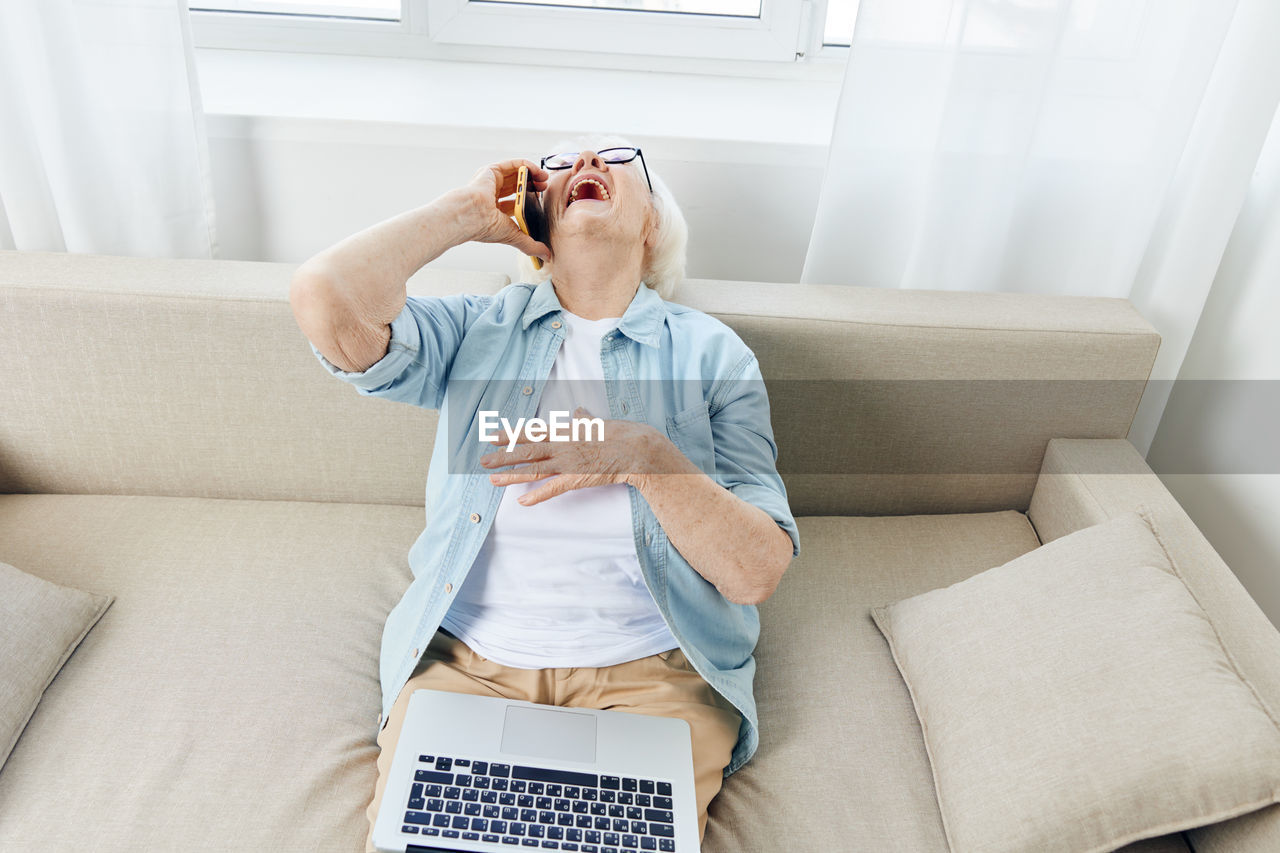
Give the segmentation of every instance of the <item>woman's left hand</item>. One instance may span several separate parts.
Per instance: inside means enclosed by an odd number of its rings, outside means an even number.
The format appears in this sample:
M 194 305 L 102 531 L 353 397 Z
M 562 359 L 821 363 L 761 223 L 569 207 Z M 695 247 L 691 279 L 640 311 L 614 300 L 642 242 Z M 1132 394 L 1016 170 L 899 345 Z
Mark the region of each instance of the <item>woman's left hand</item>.
M 505 471 L 495 471 L 489 478 L 494 485 L 503 486 L 549 479 L 545 484 L 518 498 L 520 504 L 530 506 L 572 490 L 612 484 L 635 484 L 636 479 L 662 468 L 667 453 L 680 453 L 663 434 L 648 424 L 619 420 L 604 420 L 603 440 L 553 441 L 548 440 L 534 441 L 522 432 L 511 451 L 505 449 L 507 438 L 498 438 L 503 448 L 481 456 L 480 465 L 495 469 L 519 466 Z M 574 412 L 574 418 L 591 418 L 590 414 L 581 408 Z

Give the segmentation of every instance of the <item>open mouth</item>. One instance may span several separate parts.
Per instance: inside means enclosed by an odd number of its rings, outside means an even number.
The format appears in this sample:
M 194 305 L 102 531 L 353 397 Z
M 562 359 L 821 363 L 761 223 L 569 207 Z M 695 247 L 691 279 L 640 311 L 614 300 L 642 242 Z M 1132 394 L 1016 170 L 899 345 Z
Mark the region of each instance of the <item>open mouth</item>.
M 599 180 L 589 177 L 585 177 L 580 179 L 572 186 L 566 202 L 566 208 L 575 202 L 584 200 L 603 201 L 610 201 L 610 195 L 606 186 Z

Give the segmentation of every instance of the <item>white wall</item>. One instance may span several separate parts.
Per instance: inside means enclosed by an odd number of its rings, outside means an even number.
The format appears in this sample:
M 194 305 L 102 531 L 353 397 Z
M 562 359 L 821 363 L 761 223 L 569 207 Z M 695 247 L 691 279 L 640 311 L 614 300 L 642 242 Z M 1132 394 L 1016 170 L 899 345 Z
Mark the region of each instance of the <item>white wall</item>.
M 423 203 L 469 180 L 486 163 L 524 155 L 532 160 L 563 139 L 585 130 L 625 134 L 643 148 L 648 165 L 661 173 L 681 204 L 690 227 L 689 276 L 786 282 L 797 280 L 807 247 L 840 84 L 840 65 L 774 69 L 775 78 L 647 71 L 603 70 L 203 49 L 196 53 L 209 135 L 221 258 L 298 262 L 353 232 Z M 447 252 L 433 266 L 515 272 L 514 249 L 468 244 Z
M 1280 422 L 1280 115 L 1276 116 L 1247 199 L 1148 456 L 1152 466 L 1275 625 L 1280 625 Z
M 521 155 L 534 158 L 566 133 L 436 127 L 375 122 L 212 115 L 208 122 L 220 258 L 297 262 L 352 233 L 431 199 L 468 181 L 484 164 Z M 800 275 L 825 162 L 825 148 L 785 143 L 751 144 L 647 136 L 636 138 L 652 168 L 661 172 L 682 207 L 690 228 L 688 276 L 769 281 L 796 281 Z M 515 251 L 507 247 L 468 244 L 449 251 L 432 265 L 445 268 L 495 270 L 515 275 Z

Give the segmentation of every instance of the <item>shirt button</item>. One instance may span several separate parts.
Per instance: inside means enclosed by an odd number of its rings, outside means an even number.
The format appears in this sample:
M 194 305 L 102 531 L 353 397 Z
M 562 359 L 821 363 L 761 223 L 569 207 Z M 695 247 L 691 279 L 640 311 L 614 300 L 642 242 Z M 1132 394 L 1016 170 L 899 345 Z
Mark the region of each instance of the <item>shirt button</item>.
M 474 512 L 470 514 L 469 519 L 472 523 L 477 523 L 481 520 L 481 516 L 477 513 Z
M 562 325 L 561 321 L 557 320 L 550 324 L 553 329 L 559 329 Z
M 453 588 L 451 583 L 446 583 L 445 585 L 445 589 L 446 593 L 451 593 Z
M 621 404 L 621 411 L 625 414 L 628 410 L 628 405 L 624 400 Z
M 651 543 L 652 536 L 651 532 L 646 531 L 645 536 L 645 542 L 646 546 L 650 545 Z
M 411 653 L 413 657 L 417 658 L 419 655 L 420 648 L 414 648 Z
M 532 394 L 532 386 L 527 385 L 522 388 L 522 395 L 528 396 Z

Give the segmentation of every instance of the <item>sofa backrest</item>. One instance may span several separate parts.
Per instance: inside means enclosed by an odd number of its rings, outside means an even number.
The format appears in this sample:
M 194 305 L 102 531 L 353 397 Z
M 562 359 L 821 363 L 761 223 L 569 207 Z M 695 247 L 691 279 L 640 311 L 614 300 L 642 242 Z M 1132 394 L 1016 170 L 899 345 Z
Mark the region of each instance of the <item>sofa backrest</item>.
M 138 259 L 0 252 L 0 355 L 6 389 L 0 411 L 0 492 L 135 494 L 421 505 L 436 413 L 362 396 L 322 370 L 294 321 L 287 300 L 291 265 L 224 261 Z M 1126 300 L 1009 294 L 949 293 L 806 285 L 687 281 L 674 300 L 715 315 L 735 329 L 759 357 L 770 395 L 780 465 L 796 515 L 927 513 L 1026 509 L 1046 443 L 1053 437 L 1125 437 L 1158 348 L 1159 337 Z M 410 293 L 494 292 L 507 282 L 499 275 L 424 269 L 411 281 Z
M 1127 300 L 1034 294 L 930 291 L 814 285 L 692 281 L 675 300 L 715 315 L 734 328 L 758 356 L 768 389 L 779 460 L 793 511 L 806 515 L 879 515 L 1027 509 L 1049 438 L 1126 438 L 1160 344 L 1160 336 Z

